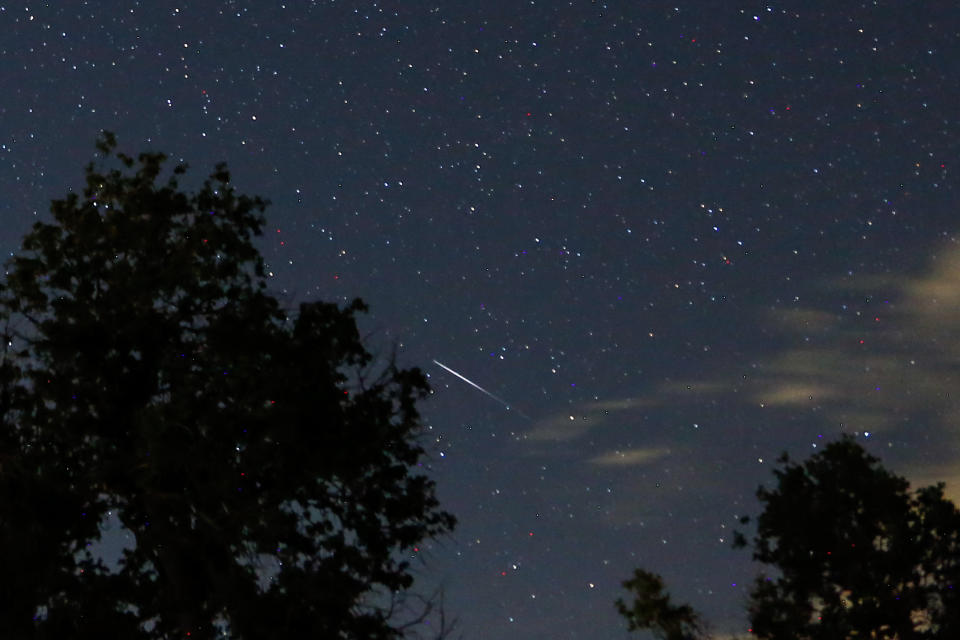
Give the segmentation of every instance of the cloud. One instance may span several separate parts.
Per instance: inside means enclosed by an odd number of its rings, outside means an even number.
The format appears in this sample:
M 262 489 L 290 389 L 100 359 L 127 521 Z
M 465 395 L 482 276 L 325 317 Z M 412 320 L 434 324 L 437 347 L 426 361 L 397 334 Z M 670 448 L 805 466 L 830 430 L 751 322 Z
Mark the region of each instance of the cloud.
M 847 276 L 811 283 L 807 304 L 763 309 L 741 353 L 747 354 L 694 377 L 669 380 L 630 398 L 587 404 L 536 422 L 524 438 L 541 444 L 574 446 L 587 463 L 612 468 L 642 467 L 663 460 L 666 450 L 678 455 L 704 447 L 733 446 L 734 459 L 718 452 L 714 466 L 741 465 L 753 454 L 758 464 L 772 460 L 785 445 L 784 429 L 795 429 L 793 442 L 812 437 L 811 426 L 829 438 L 844 433 L 871 434 L 871 438 L 890 443 L 890 453 L 883 453 L 884 464 L 912 479 L 930 478 L 929 468 L 960 497 L 960 460 L 954 453 L 960 443 L 960 245 L 948 244 L 931 256 L 926 270 L 913 274 L 870 274 Z M 912 451 L 894 445 L 909 442 Z M 763 340 L 780 346 L 772 350 Z M 630 441 L 642 436 L 642 445 Z
M 945 480 L 955 496 L 960 488 L 960 461 L 953 452 L 960 443 L 960 248 L 953 242 L 931 256 L 927 270 L 915 275 L 848 276 L 819 284 L 817 289 L 830 292 L 826 297 L 811 295 L 810 300 L 827 299 L 830 308 L 814 303 L 794 308 L 769 310 L 761 325 L 784 347 L 774 352 L 757 351 L 752 361 L 684 381 L 661 384 L 653 394 L 660 398 L 673 396 L 678 407 L 683 400 L 676 395 L 681 389 L 694 390 L 728 404 L 779 411 L 778 421 L 814 412 L 825 433 L 869 433 L 891 443 L 910 442 L 913 454 L 893 451 L 890 457 L 904 460 L 908 477 Z M 748 371 L 748 375 L 731 376 L 729 370 Z M 734 399 L 725 391 L 732 387 L 738 391 Z M 930 478 L 931 467 L 940 475 Z
M 670 449 L 662 448 L 655 448 L 647 449 L 637 448 L 639 449 L 615 450 L 594 457 L 589 460 L 589 463 L 606 466 L 630 466 L 645 465 L 660 459 L 670 454 Z
M 626 416 L 640 408 L 652 406 L 656 403 L 653 399 L 633 399 L 628 398 L 589 403 L 578 408 L 575 413 L 556 414 L 537 421 L 525 436 L 527 440 L 534 441 L 561 442 L 573 441 L 582 437 L 587 433 L 609 424 L 622 424 Z

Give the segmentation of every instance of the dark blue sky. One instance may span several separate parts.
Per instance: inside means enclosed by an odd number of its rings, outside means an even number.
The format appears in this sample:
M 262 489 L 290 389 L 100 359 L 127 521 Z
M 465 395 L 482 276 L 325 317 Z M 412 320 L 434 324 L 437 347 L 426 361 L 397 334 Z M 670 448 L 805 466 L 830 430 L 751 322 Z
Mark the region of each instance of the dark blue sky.
M 888 465 L 917 483 L 957 479 L 960 272 L 955 189 L 960 11 L 945 2 L 599 3 L 573 2 L 323 2 L 65 3 L 9 3 L 0 9 L 0 250 L 13 253 L 30 224 L 81 178 L 99 130 L 113 130 L 125 151 L 160 150 L 189 163 L 197 180 L 225 159 L 239 190 L 271 199 L 263 248 L 273 274 L 271 285 L 285 300 L 365 298 L 373 310 L 363 323 L 372 345 L 430 373 L 435 392 L 422 410 L 437 444 L 432 465 L 443 503 L 461 519 L 453 537 L 424 548 L 423 588 L 445 584 L 448 607 L 469 639 L 625 637 L 612 603 L 636 565 L 662 573 L 671 591 L 697 608 L 723 632 L 743 631 L 745 586 L 756 568 L 729 544 L 738 515 L 756 514 L 755 487 L 772 479 L 772 462 L 783 449 L 803 457 L 822 441 L 853 432 Z M 511 404 L 511 411 L 435 364 L 434 358 Z

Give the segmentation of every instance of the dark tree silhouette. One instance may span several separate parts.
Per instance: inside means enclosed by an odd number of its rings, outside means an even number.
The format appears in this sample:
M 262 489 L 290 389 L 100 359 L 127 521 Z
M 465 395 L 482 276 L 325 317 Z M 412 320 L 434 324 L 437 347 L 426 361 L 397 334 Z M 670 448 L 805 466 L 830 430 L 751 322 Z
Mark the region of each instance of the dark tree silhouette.
M 771 490 L 761 487 L 757 495 L 764 507 L 757 521 L 757 532 L 753 541 L 754 559 L 777 568 L 778 577 L 759 576 L 752 591 L 749 607 L 753 633 L 760 638 L 834 640 L 850 638 L 907 639 L 952 639 L 960 637 L 960 545 L 960 511 L 943 495 L 943 483 L 911 492 L 907 480 L 886 470 L 856 442 L 848 438 L 830 444 L 800 465 L 783 456 L 775 473 L 778 486 Z M 745 546 L 746 538 L 738 534 L 736 545 Z
M 7 280 L 0 288 L 0 318 L 6 327 L 0 374 L 0 623 L 4 638 L 211 638 L 227 627 L 233 638 L 396 638 L 405 626 L 390 619 L 390 600 L 413 583 L 408 558 L 417 542 L 449 532 L 455 519 L 439 509 L 431 480 L 415 470 L 423 455 L 416 402 L 428 389 L 420 370 L 377 365 L 361 343 L 354 317 L 366 308 L 358 299 L 345 308 L 319 302 L 302 304 L 297 314 L 287 314 L 266 290 L 264 265 L 251 239 L 262 232 L 264 201 L 235 193 L 223 164 L 191 195 L 177 187 L 184 165 L 162 180 L 163 154 L 142 154 L 136 159 L 117 152 L 114 136 L 106 133 L 96 144 L 103 161 L 86 168 L 86 189 L 52 203 L 53 223 L 37 223 L 7 265 Z M 110 521 L 120 522 L 132 539 L 117 565 L 109 566 L 92 550 Z
M 944 483 L 911 491 L 907 480 L 890 472 L 850 437 L 826 445 L 801 465 L 782 455 L 775 473 L 777 488 L 760 487 L 757 495 L 763 507 L 752 543 L 754 559 L 775 569 L 772 576 L 760 574 L 752 589 L 748 605 L 752 636 L 770 640 L 955 640 L 960 634 L 960 511 L 944 495 Z M 631 608 L 619 599 L 615 606 L 628 619 L 629 630 L 648 629 L 666 640 L 695 638 L 702 628 L 697 614 L 688 606 L 671 604 L 659 576 L 637 569 L 634 578 L 623 585 L 635 595 Z M 733 545 L 740 548 L 752 544 L 738 531 Z
M 620 614 L 626 618 L 629 631 L 642 630 L 650 630 L 654 636 L 663 640 L 693 640 L 703 637 L 702 630 L 703 626 L 698 616 L 689 605 L 676 606 L 670 602 L 670 596 L 664 590 L 664 585 L 661 576 L 637 568 L 632 578 L 623 582 L 622 586 L 633 594 L 633 601 L 629 607 L 623 599 L 616 600 L 616 606 Z

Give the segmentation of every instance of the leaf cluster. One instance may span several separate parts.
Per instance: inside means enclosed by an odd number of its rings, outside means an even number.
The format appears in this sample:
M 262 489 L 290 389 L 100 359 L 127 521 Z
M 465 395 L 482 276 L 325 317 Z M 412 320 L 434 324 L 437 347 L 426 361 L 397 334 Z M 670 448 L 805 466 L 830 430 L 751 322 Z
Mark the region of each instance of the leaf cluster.
M 773 575 L 759 574 L 751 590 L 748 605 L 752 636 L 770 640 L 949 640 L 960 636 L 960 511 L 944 494 L 945 485 L 940 483 L 913 491 L 905 479 L 887 470 L 857 442 L 847 436 L 824 447 L 800 464 L 785 454 L 779 458 L 774 489 L 761 486 L 756 494 L 763 507 L 751 541 L 741 532 L 735 532 L 734 547 L 753 547 L 753 559 L 774 569 Z M 626 618 L 629 630 L 650 630 L 663 640 L 685 640 L 703 633 L 699 617 L 689 606 L 672 604 L 659 576 L 637 569 L 633 578 L 622 584 L 635 598 L 630 606 L 618 599 L 616 609 Z
M 660 640 L 695 640 L 703 637 L 703 625 L 698 616 L 689 605 L 674 605 L 669 595 L 664 589 L 664 583 L 659 575 L 640 569 L 636 569 L 632 578 L 623 582 L 622 586 L 634 597 L 629 607 L 623 599 L 618 599 L 615 604 L 619 613 L 627 619 L 628 631 L 649 630 Z
M 0 624 L 7 637 L 39 637 L 212 638 L 225 627 L 236 638 L 391 638 L 399 635 L 383 611 L 369 604 L 373 593 L 406 590 L 413 578 L 401 554 L 422 540 L 451 530 L 455 520 L 438 506 L 432 481 L 414 471 L 423 454 L 416 403 L 428 390 L 421 371 L 376 366 L 358 336 L 355 315 L 367 309 L 359 299 L 344 308 L 321 302 L 303 303 L 291 318 L 266 289 L 264 263 L 252 240 L 261 233 L 265 201 L 235 193 L 223 164 L 191 195 L 177 184 L 186 167 L 180 164 L 162 181 L 164 155 L 146 153 L 134 158 L 117 152 L 114 136 L 105 133 L 97 147 L 112 170 L 89 164 L 84 192 L 52 202 L 53 222 L 37 222 L 7 267 L 7 279 L 0 289 L 0 317 L 6 328 L 0 379 L 0 552 L 6 578 L 0 584 Z M 118 517 L 132 541 L 115 567 L 90 551 L 109 519 Z
M 960 608 L 955 587 L 960 576 L 960 512 L 944 495 L 943 483 L 912 492 L 907 481 L 885 469 L 854 440 L 846 438 L 830 444 L 800 465 L 784 455 L 776 472 L 777 485 L 774 489 L 760 488 L 757 495 L 763 506 L 753 543 L 753 559 L 778 569 L 775 577 L 760 575 L 752 589 L 749 610 L 753 631 L 758 637 L 774 639 L 798 638 L 825 639 L 870 637 L 892 639 L 957 637 Z

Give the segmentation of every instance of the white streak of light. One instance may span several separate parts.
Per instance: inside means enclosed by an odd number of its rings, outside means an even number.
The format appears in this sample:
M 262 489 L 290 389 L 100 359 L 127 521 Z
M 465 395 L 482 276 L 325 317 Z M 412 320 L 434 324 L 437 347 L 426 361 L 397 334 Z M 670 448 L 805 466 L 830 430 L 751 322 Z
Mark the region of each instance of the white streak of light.
M 509 410 L 510 406 L 507 402 L 493 394 L 454 370 L 435 359 L 432 362 L 465 382 L 503 405 Z

